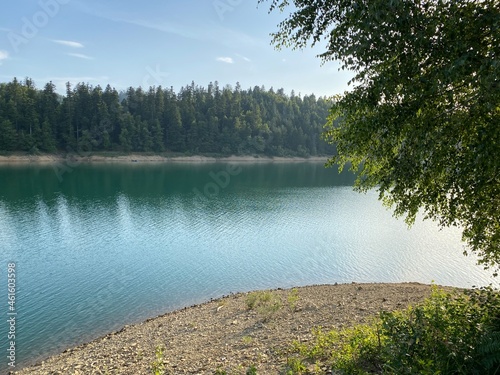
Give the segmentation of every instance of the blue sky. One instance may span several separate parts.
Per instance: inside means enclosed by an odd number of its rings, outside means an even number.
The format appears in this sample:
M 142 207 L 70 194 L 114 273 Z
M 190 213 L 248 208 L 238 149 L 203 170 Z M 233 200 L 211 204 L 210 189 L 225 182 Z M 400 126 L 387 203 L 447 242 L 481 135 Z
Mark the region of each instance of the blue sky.
M 151 0 L 144 2 L 125 0 L 96 1 L 92 0 L 23 0 L 3 2 L 0 17 L 0 82 L 11 81 L 13 77 L 33 79 L 39 88 L 51 80 L 63 94 L 65 81 L 105 86 L 109 84 L 120 91 L 129 87 L 172 86 L 177 90 L 193 81 L 202 87 L 218 80 L 220 86 L 239 82 L 244 89 L 255 86 L 282 88 L 289 92 L 330 96 L 344 91 L 351 76 L 350 72 L 339 72 L 337 63 L 322 64 L 316 56 L 322 49 L 309 49 L 302 51 L 283 50 L 278 52 L 270 44 L 270 33 L 276 31 L 277 25 L 286 15 L 279 12 L 268 14 L 268 4 L 257 6 L 257 0 Z

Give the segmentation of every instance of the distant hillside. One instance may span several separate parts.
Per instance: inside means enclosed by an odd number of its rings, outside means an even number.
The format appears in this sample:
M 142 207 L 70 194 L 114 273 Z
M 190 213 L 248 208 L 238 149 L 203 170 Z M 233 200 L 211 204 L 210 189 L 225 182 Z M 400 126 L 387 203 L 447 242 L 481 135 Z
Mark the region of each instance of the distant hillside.
M 172 88 L 152 87 L 147 90 L 132 87 L 122 94 L 109 86 L 104 89 L 83 83 L 72 88 L 68 82 L 66 95 L 62 97 L 55 92 L 55 86 L 48 82 L 43 89 L 37 89 L 30 78 L 20 81 L 14 78 L 12 82 L 0 84 L 0 152 L 12 151 L 43 152 L 115 151 L 126 152 L 163 152 L 237 154 L 259 154 L 273 156 L 303 156 L 333 154 L 334 147 L 321 140 L 321 135 L 331 102 L 325 98 L 312 95 L 301 97 L 292 92 L 289 96 L 281 89 L 276 91 L 257 86 L 243 91 L 238 83 L 234 88 L 227 86 L 220 88 L 217 83 L 210 83 L 207 88 L 193 84 L 183 87 L 177 94 Z

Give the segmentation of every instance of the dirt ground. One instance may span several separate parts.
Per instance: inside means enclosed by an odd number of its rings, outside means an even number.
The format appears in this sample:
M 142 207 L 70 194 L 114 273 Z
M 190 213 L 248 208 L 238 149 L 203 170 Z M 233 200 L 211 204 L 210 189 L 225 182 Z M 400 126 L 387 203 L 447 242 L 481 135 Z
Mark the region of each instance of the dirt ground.
M 32 374 L 116 374 L 125 375 L 152 374 L 154 363 L 162 362 L 165 367 L 165 374 L 214 374 L 217 369 L 224 370 L 228 374 L 244 374 L 248 366 L 255 366 L 259 374 L 279 374 L 286 360 L 280 352 L 294 340 L 307 341 L 312 338 L 311 331 L 313 327 L 339 328 L 365 321 L 379 312 L 405 308 L 406 306 L 420 302 L 430 294 L 430 286 L 414 283 L 392 284 L 353 284 L 310 286 L 285 290 L 278 289 L 270 292 L 244 293 L 232 295 L 169 313 L 132 326 L 126 326 L 121 330 L 52 357 L 34 366 L 29 367 L 14 373 L 19 375 Z M 272 298 L 260 306 L 249 308 L 254 298 Z M 158 347 L 163 347 L 164 351 L 160 362 L 154 353 Z

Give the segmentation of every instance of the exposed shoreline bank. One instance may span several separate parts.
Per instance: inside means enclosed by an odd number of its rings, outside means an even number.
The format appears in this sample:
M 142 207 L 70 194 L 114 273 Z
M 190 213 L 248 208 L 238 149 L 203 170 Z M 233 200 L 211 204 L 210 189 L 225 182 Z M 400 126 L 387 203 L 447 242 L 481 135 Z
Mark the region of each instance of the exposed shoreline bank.
M 192 156 L 178 155 L 147 154 L 135 153 L 126 155 L 118 154 L 88 154 L 90 155 L 74 154 L 62 155 L 56 154 L 40 154 L 36 155 L 22 154 L 0 155 L 0 165 L 33 164 L 62 164 L 66 163 L 70 164 L 91 163 L 206 163 L 225 162 L 248 163 L 263 163 L 278 162 L 282 163 L 297 162 L 321 162 L 326 163 L 328 156 L 315 156 L 306 158 L 300 157 L 278 157 L 256 156 L 249 155 L 247 156 L 212 156 L 194 155 Z
M 280 301 L 280 309 L 267 316 L 257 309 L 248 309 L 248 293 L 239 293 L 171 312 L 134 325 L 126 326 L 119 331 L 108 334 L 93 341 L 67 350 L 33 366 L 14 372 L 19 375 L 34 374 L 150 374 L 152 364 L 156 359 L 155 350 L 159 345 L 164 347 L 164 362 L 168 374 L 213 374 L 218 367 L 232 374 L 253 365 L 257 368 L 259 374 L 278 374 L 286 360 L 280 353 L 294 340 L 305 341 L 312 339 L 311 330 L 315 327 L 322 327 L 326 330 L 348 326 L 366 321 L 379 312 L 405 308 L 420 302 L 430 294 L 431 286 L 415 283 L 383 284 L 353 284 L 319 285 L 296 288 L 297 299 L 291 304 L 292 289 L 272 291 L 273 297 Z

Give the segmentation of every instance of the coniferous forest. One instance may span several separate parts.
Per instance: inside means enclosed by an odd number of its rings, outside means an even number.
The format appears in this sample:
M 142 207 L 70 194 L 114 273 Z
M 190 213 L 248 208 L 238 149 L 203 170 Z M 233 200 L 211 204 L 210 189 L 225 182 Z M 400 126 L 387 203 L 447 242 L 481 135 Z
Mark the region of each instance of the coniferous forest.
M 220 87 L 217 82 L 201 87 L 193 83 L 175 92 L 173 88 L 151 87 L 147 90 L 131 87 L 125 92 L 119 92 L 108 85 L 105 89 L 84 83 L 72 87 L 68 82 L 64 96 L 58 94 L 52 82 L 46 84 L 43 89 L 38 89 L 30 78 L 20 81 L 14 78 L 12 82 L 0 84 L 0 152 L 94 152 L 108 151 L 123 152 L 167 152 L 197 154 L 230 154 L 243 155 L 258 154 L 274 156 L 303 156 L 332 154 L 335 147 L 323 141 L 321 136 L 331 103 L 327 98 L 309 95 L 286 94 L 283 89 L 275 90 L 257 86 L 244 90 L 239 85 Z

